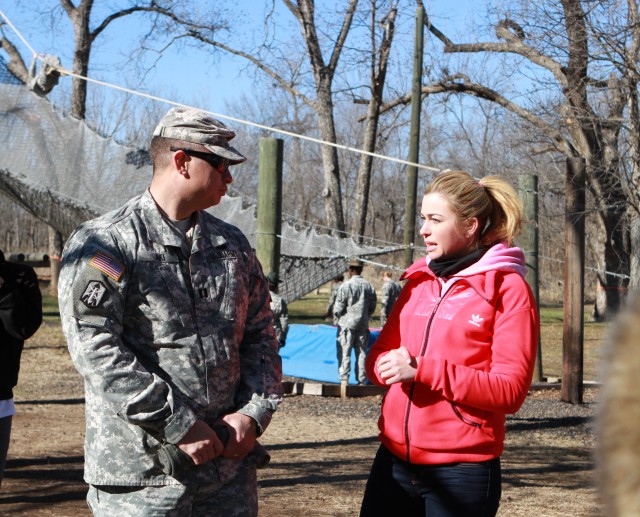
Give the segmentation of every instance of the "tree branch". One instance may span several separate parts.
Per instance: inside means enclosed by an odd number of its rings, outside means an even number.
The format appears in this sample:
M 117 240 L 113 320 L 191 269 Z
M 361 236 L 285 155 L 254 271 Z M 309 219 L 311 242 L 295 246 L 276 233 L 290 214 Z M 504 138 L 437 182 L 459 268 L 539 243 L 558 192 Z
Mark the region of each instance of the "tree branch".
M 344 46 L 357 6 L 358 0 L 350 0 L 341 29 L 332 53 L 328 66 L 332 73 L 334 72 L 337 66 L 341 52 Z
M 186 26 L 195 30 L 204 30 L 213 32 L 224 27 L 226 25 L 198 24 L 194 20 L 184 19 L 179 16 L 173 11 L 159 6 L 153 1 L 148 6 L 138 5 L 112 13 L 104 19 L 98 27 L 92 31 L 91 36 L 93 40 L 112 22 L 118 19 L 137 12 L 147 12 L 156 13 L 176 22 L 176 24 Z
M 72 18 L 72 16 L 76 8 L 73 3 L 69 0 L 60 0 L 61 5 L 67 13 L 70 18 Z
M 550 71 L 562 86 L 567 86 L 567 80 L 564 67 L 550 57 L 543 54 L 534 48 L 524 43 L 524 31 L 511 20 L 501 20 L 496 30 L 497 36 L 507 41 L 503 43 L 497 42 L 483 42 L 459 44 L 455 44 L 433 25 L 425 14 L 425 25 L 432 34 L 444 44 L 444 53 L 470 53 L 489 52 L 510 53 L 522 56 L 534 63 Z
M 437 83 L 423 86 L 421 90 L 422 95 L 427 96 L 433 94 L 448 93 L 465 94 L 470 95 L 493 102 L 524 119 L 551 137 L 562 152 L 568 155 L 572 155 L 574 150 L 572 145 L 556 127 L 548 123 L 528 110 L 511 101 L 496 91 L 480 84 L 470 82 L 462 74 L 448 77 Z M 405 105 L 411 103 L 411 95 L 408 94 L 384 105 L 381 109 L 381 114 L 401 105 Z
M 0 41 L 0 48 L 3 48 L 9 57 L 9 61 L 7 65 L 8 70 L 12 73 L 22 82 L 26 84 L 29 79 L 29 73 L 28 69 L 16 47 L 3 35 Z
M 275 71 L 265 65 L 263 61 L 252 55 L 228 46 L 220 42 L 207 37 L 197 31 L 188 31 L 187 35 L 199 41 L 216 47 L 238 56 L 245 58 L 266 74 L 272 78 L 284 89 L 293 95 L 301 99 L 304 103 L 316 110 L 316 103 L 290 84 Z

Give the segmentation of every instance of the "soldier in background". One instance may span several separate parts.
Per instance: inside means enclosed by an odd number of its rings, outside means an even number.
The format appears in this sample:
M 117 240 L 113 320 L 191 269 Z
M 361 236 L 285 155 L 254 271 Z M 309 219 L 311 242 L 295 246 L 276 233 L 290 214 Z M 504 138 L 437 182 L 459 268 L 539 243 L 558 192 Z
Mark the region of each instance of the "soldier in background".
M 333 307 L 339 290 L 344 280 L 344 275 L 337 275 L 332 281 L 331 287 L 331 291 L 325 315 L 325 319 L 327 319 L 335 324 L 337 324 L 333 314 Z
M 274 318 L 273 322 L 280 349 L 286 345 L 286 339 L 288 332 L 288 307 L 285 301 L 279 293 L 279 285 L 280 281 L 277 272 L 270 272 L 267 276 L 271 298 L 270 306 L 273 312 Z
M 380 325 L 382 328 L 385 324 L 388 316 L 401 291 L 401 287 L 399 283 L 393 280 L 392 274 L 386 270 L 383 274 L 383 280 L 380 315 Z
M 356 358 L 356 377 L 358 384 L 364 384 L 367 380 L 365 368 L 365 360 L 369 337 L 369 319 L 374 313 L 377 302 L 377 297 L 373 286 L 361 276 L 364 264 L 359 260 L 353 260 L 349 262 L 350 279 L 341 285 L 334 306 L 333 312 L 338 321 L 339 330 L 338 338 L 342 357 L 339 366 L 339 377 L 343 385 L 348 384 L 351 366 L 350 362 L 351 350 L 355 348 Z
M 155 129 L 150 148 L 154 171 L 149 189 L 118 209 L 80 226 L 68 240 L 63 256 L 59 288 L 62 324 L 74 365 L 85 379 L 86 425 L 84 480 L 90 484 L 87 500 L 94 516 L 129 515 L 167 515 L 254 516 L 258 514 L 256 460 L 252 452 L 282 398 L 281 363 L 272 320 L 267 282 L 252 248 L 240 230 L 204 211 L 220 202 L 232 180 L 229 167 L 247 159 L 228 143 L 236 134 L 219 121 L 196 109 L 172 108 Z M 162 452 L 170 445 L 191 462 L 193 469 L 167 470 Z
M 2 481 L 10 439 L 12 420 L 15 410 L 13 395 L 13 389 L 17 384 L 24 341 L 33 335 L 42 323 L 42 299 L 36 273 L 32 267 L 22 264 L 11 263 L 5 260 L 4 253 L 0 249 L 0 486 Z

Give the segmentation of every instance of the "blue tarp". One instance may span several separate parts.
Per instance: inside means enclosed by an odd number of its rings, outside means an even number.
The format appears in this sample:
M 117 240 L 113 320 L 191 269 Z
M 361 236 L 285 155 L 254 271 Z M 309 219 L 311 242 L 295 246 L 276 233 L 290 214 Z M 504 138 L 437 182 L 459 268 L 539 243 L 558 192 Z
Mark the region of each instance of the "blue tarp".
M 336 348 L 336 327 L 322 324 L 316 325 L 292 324 L 289 328 L 285 347 L 280 349 L 283 365 L 283 375 L 297 377 L 324 382 L 339 383 L 338 368 Z M 355 352 L 352 352 L 351 363 L 350 384 L 356 384 L 355 369 Z M 380 329 L 370 329 L 369 347 L 373 344 L 379 335 Z

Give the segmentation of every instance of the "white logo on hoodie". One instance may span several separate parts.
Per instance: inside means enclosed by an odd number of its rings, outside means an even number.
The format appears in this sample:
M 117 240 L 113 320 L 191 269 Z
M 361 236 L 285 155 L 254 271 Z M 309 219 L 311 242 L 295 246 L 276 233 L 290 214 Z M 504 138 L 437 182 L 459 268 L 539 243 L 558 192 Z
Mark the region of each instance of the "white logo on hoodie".
M 477 327 L 478 327 L 482 326 L 479 324 L 485 319 L 478 315 L 472 314 L 471 319 L 467 322 Z

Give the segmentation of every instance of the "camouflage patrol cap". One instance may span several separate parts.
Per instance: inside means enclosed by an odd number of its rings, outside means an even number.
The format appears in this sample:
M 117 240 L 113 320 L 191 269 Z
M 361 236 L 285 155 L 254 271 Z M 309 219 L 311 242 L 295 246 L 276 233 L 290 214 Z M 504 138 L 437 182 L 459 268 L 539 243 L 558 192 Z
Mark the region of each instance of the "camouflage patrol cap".
M 153 135 L 200 144 L 213 153 L 229 160 L 230 164 L 234 165 L 246 161 L 246 157 L 228 143 L 236 136 L 234 131 L 218 120 L 212 117 L 205 112 L 194 108 L 175 107 L 170 109 L 155 128 Z

